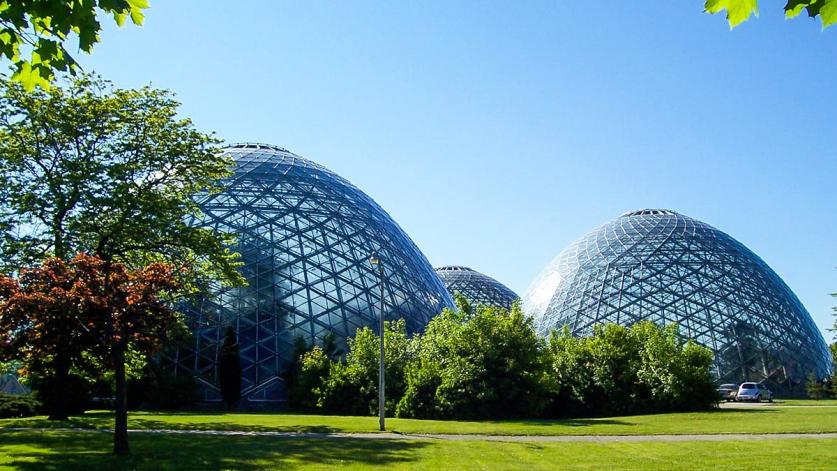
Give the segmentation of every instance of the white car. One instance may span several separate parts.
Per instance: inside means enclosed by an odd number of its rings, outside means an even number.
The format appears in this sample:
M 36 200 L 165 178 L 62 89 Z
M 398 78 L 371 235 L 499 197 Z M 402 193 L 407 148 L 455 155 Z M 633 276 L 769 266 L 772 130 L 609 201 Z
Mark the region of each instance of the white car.
M 758 383 L 746 382 L 740 385 L 736 397 L 736 401 L 751 401 L 758 402 L 765 400 L 772 402 L 773 400 L 773 393 L 765 386 Z

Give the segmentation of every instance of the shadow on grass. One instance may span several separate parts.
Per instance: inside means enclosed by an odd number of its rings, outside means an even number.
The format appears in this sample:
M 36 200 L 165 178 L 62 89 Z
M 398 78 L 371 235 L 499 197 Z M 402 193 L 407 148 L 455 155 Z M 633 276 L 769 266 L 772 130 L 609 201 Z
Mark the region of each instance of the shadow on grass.
M 7 428 L 15 428 L 22 427 L 51 429 L 52 428 L 79 428 L 88 429 L 109 428 L 113 428 L 113 414 L 108 412 L 100 413 L 87 413 L 83 415 L 69 417 L 69 420 L 49 420 L 45 417 L 41 416 L 28 418 L 6 419 L 0 420 L 0 429 Z
M 345 430 L 321 424 L 314 424 L 306 425 L 300 424 L 278 425 L 270 425 L 250 424 L 235 422 L 196 422 L 180 423 L 156 420 L 143 417 L 131 417 L 129 421 L 129 428 L 151 430 L 157 429 L 162 430 L 183 430 L 206 431 L 226 431 L 259 432 L 304 433 L 332 433 L 345 432 Z
M 129 416 L 128 425 L 130 429 L 194 430 L 203 431 L 215 430 L 222 431 L 267 432 L 324 433 L 333 433 L 345 431 L 341 429 L 322 424 L 281 424 L 254 424 L 223 420 L 224 413 L 190 412 L 140 412 L 132 411 Z M 4 428 L 17 428 L 21 427 L 51 429 L 58 428 L 112 429 L 114 425 L 114 413 L 106 411 L 99 411 L 71 417 L 66 421 L 55 421 L 42 417 L 37 417 L 20 419 L 0 420 L 0 431 Z M 184 420 L 162 420 L 157 417 L 178 417 Z M 264 413 L 254 414 L 254 416 L 265 417 Z M 212 420 L 212 416 L 217 416 L 219 420 Z M 192 422 L 191 417 L 200 418 Z M 329 419 L 324 416 L 323 421 Z
M 262 469 L 281 469 L 304 463 L 324 468 L 333 465 L 355 465 L 380 466 L 411 463 L 417 460 L 420 449 L 434 444 L 428 442 L 397 440 L 372 440 L 341 438 L 316 438 L 312 439 L 240 436 L 151 435 L 138 433 L 130 435 L 132 455 L 128 457 L 117 457 L 110 454 L 111 438 L 108 434 L 53 432 L 7 432 L 0 434 L 0 448 L 5 456 L 0 462 L 15 469 L 33 470 L 50 469 L 58 470 L 77 469 Z

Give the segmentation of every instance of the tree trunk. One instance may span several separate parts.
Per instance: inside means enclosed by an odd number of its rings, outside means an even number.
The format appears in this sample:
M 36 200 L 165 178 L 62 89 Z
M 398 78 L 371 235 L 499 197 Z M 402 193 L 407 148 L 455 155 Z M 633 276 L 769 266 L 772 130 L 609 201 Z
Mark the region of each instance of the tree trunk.
M 49 386 L 51 390 L 46 394 L 49 399 L 49 404 L 45 404 L 49 411 L 48 420 L 68 420 L 68 407 L 66 399 L 67 393 L 67 381 L 69 377 L 70 363 L 61 353 L 57 354 L 54 362 L 55 374 L 53 380 Z
M 115 398 L 115 418 L 114 441 L 114 453 L 120 455 L 126 455 L 130 453 L 128 440 L 127 421 L 127 392 L 125 366 L 125 348 L 122 342 L 117 342 L 114 348 L 116 397 Z

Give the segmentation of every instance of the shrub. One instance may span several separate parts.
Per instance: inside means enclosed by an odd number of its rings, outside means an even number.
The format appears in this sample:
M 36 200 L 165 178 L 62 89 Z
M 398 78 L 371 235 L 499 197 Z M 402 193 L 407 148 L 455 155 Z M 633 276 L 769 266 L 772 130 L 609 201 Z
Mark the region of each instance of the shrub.
M 191 375 L 175 375 L 162 371 L 156 363 L 149 362 L 141 376 L 128 382 L 128 405 L 130 409 L 141 408 L 164 410 L 178 410 L 187 409 L 195 405 L 200 399 L 196 382 Z
M 550 339 L 551 370 L 556 382 L 557 393 L 552 415 L 615 415 L 677 410 L 698 410 L 712 407 L 717 401 L 714 380 L 711 374 L 712 352 L 690 341 L 684 342 L 678 337 L 676 325 L 662 328 L 647 320 L 629 328 L 613 324 L 595 327 L 592 336 L 573 338 L 566 329 L 561 333 L 553 332 Z
M 358 330 L 354 338 L 348 340 L 349 350 L 344 362 L 331 362 L 329 372 L 320 389 L 318 397 L 318 408 L 328 413 L 356 415 L 377 414 L 378 408 L 379 357 L 380 339 L 370 328 L 366 327 Z M 403 395 L 406 387 L 405 376 L 405 367 L 414 354 L 414 344 L 406 333 L 406 322 L 402 319 L 385 323 L 385 351 L 384 356 L 386 400 L 385 408 L 388 414 L 394 414 L 398 402 Z
M 458 311 L 446 309 L 429 323 L 423 334 L 407 338 L 404 321 L 387 323 L 385 353 L 387 413 L 402 417 L 425 418 L 519 418 L 632 414 L 663 411 L 698 410 L 712 407 L 718 401 L 711 369 L 713 358 L 710 350 L 679 338 L 676 326 L 661 328 L 650 322 L 641 322 L 630 328 L 618 325 L 596 326 L 591 336 L 575 338 L 566 330 L 551 334 L 548 344 L 537 335 L 531 320 L 525 316 L 517 303 L 511 310 L 481 306 L 473 309 L 460 297 Z M 343 360 L 331 358 L 320 346 L 307 351 L 301 343 L 289 379 L 291 406 L 298 410 L 354 415 L 377 414 L 379 337 L 369 328 L 362 328 L 348 341 L 349 351 Z
M 805 386 L 808 397 L 812 399 L 819 400 L 827 396 L 828 390 L 824 380 L 820 380 L 814 372 L 811 372 L 807 378 Z
M 511 311 L 490 307 L 478 307 L 473 315 L 468 315 L 469 309 L 463 309 L 459 312 L 447 311 L 432 320 L 419 341 L 418 354 L 406 366 L 407 387 L 397 409 L 397 416 L 428 418 L 505 418 L 538 416 L 548 405 L 551 383 L 546 367 L 543 342 L 537 335 L 530 319 L 523 314 L 518 304 Z
M 31 374 L 27 381 L 34 392 L 34 396 L 43 406 L 43 413 L 50 415 L 58 411 L 50 409 L 52 404 L 60 405 L 61 412 L 72 415 L 82 414 L 89 408 L 94 384 L 90 379 L 71 372 L 59 388 L 56 384 L 56 380 L 52 375 L 44 376 Z
M 41 408 L 41 403 L 30 395 L 18 395 L 0 394 L 0 418 L 8 418 L 27 417 L 36 415 Z
M 322 348 L 315 346 L 312 350 L 305 352 L 298 356 L 293 368 L 294 372 L 288 382 L 289 406 L 295 410 L 309 412 L 316 411 L 318 407 L 318 400 L 321 394 L 321 390 L 329 374 L 331 362 Z

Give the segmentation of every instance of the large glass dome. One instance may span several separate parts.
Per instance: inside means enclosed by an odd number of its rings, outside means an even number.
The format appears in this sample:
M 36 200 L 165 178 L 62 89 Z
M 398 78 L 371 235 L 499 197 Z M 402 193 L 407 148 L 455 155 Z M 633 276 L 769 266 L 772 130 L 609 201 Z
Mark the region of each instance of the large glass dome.
M 240 288 L 212 287 L 202 300 L 186 309 L 187 320 L 194 334 L 194 345 L 174 353 L 174 368 L 196 375 L 205 401 L 219 400 L 217 361 L 226 328 L 232 325 L 238 336 L 242 368 L 242 396 L 251 401 L 274 401 L 286 398 L 282 375 L 289 366 L 295 337 L 303 337 L 308 344 L 319 343 L 332 332 L 340 346 L 362 326 L 375 326 L 380 307 L 380 275 L 368 258 L 376 251 L 384 266 L 386 319 L 405 318 L 409 332 L 421 331 L 431 318 L 453 302 L 425 257 L 401 228 L 368 196 L 335 173 L 279 147 L 261 144 L 238 144 L 224 149 L 236 163 L 234 174 L 226 183 L 226 191 L 199 199 L 204 217 L 194 223 L 238 236 L 237 245 L 248 286 Z
M 584 236 L 564 250 L 539 276 L 524 295 L 524 309 L 535 318 L 539 330 L 543 335 L 566 324 L 575 335 L 589 333 L 595 324 L 612 322 L 627 325 L 646 319 L 662 324 L 678 323 L 682 337 L 692 338 L 714 351 L 717 378 L 723 383 L 765 380 L 780 391 L 802 392 L 807 374 L 814 372 L 822 377 L 831 370 L 831 357 L 824 340 L 809 314 L 788 286 L 759 257 L 730 236 L 706 224 L 669 210 L 642 210 L 627 213 Z
M 459 291 L 469 302 L 473 306 L 481 305 L 494 306 L 510 309 L 512 304 L 519 296 L 510 289 L 495 279 L 467 267 L 450 265 L 436 268 L 437 273 L 451 295 Z

